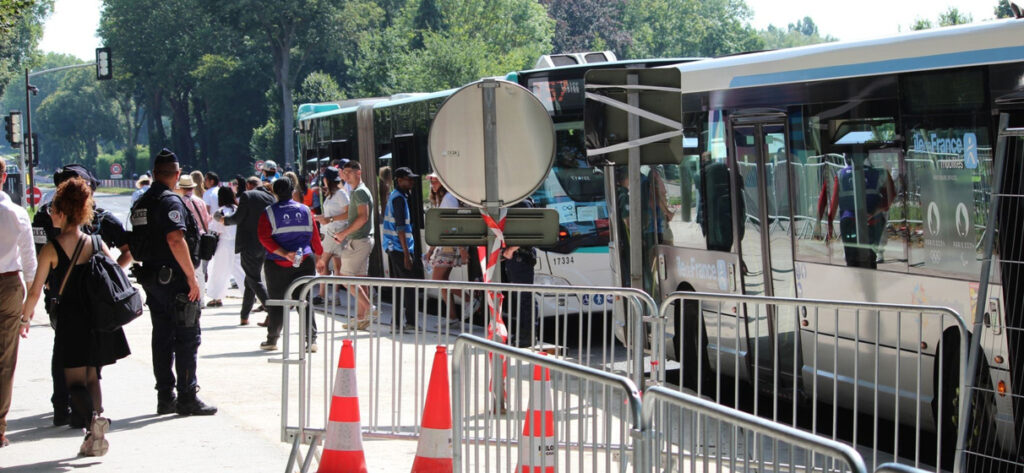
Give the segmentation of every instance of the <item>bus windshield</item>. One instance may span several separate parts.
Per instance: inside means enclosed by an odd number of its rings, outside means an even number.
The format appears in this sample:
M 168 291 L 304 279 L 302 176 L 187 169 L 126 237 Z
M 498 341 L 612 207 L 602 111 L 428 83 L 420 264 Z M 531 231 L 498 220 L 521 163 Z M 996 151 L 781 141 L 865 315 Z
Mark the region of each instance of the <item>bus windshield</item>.
M 600 169 L 587 162 L 583 136 L 583 122 L 556 123 L 556 155 L 552 171 L 532 196 L 535 207 L 555 209 L 559 214 L 559 242 L 548 250 L 559 253 L 569 253 L 581 247 L 607 246 L 609 241 L 608 216 L 604 195 L 604 177 Z

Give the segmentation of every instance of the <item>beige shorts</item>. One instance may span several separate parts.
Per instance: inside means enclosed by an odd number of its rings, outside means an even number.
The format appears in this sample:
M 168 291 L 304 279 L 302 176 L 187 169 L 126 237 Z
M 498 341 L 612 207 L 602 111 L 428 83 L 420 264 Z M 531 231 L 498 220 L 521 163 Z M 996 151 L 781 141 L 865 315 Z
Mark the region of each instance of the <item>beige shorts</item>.
M 340 254 L 342 263 L 340 273 L 346 276 L 368 276 L 369 257 L 374 244 L 374 240 L 371 236 L 365 239 L 351 240 L 342 245 L 341 254 Z
M 337 241 L 333 238 L 333 234 L 325 234 L 325 235 L 322 241 L 323 251 L 330 254 L 337 256 L 341 256 L 343 251 L 343 244 Z

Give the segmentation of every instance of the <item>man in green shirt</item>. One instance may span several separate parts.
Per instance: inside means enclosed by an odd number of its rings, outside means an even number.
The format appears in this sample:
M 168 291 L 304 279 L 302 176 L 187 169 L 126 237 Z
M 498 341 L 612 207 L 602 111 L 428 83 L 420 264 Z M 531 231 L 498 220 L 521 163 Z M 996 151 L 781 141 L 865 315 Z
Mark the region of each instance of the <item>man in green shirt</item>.
M 345 276 L 364 277 L 368 276 L 369 257 L 374 244 L 373 231 L 372 196 L 367 187 L 362 183 L 360 164 L 354 160 L 343 164 L 342 177 L 351 188 L 348 215 L 348 227 L 332 236 L 335 240 L 342 244 L 341 260 L 342 264 L 339 273 Z M 364 286 L 349 287 L 349 293 L 357 293 L 357 320 L 352 328 L 364 331 L 372 323 L 368 314 L 371 307 L 368 288 Z M 321 256 L 317 269 L 321 274 L 326 271 L 327 260 Z

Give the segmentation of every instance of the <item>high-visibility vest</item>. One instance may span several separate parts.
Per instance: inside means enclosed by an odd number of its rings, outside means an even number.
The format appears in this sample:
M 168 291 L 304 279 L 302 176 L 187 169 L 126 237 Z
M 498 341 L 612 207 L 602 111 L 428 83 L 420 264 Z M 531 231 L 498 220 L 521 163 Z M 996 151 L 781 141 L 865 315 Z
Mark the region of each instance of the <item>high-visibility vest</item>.
M 864 167 L 864 174 L 865 183 L 864 210 L 869 215 L 874 213 L 881 207 L 887 203 L 885 199 L 885 182 L 884 175 L 879 169 L 871 167 Z M 855 218 L 855 198 L 853 178 L 853 169 L 848 166 L 840 170 L 838 177 L 838 205 L 840 209 L 840 220 Z
M 279 202 L 267 207 L 265 211 L 271 226 L 273 240 L 286 251 L 299 253 L 304 256 L 313 253 L 310 244 L 313 234 L 313 222 L 312 215 L 308 207 L 292 200 Z M 272 260 L 283 261 L 283 257 L 268 252 L 267 258 Z
M 383 251 L 402 251 L 402 246 L 398 234 L 399 228 L 405 232 L 406 248 L 412 251 L 414 247 L 413 229 L 409 209 L 408 200 L 405 195 L 396 189 L 391 192 L 386 206 L 382 224 L 382 247 Z M 402 199 L 406 201 L 404 216 L 404 220 L 405 224 L 400 228 L 396 227 L 394 212 L 394 203 L 396 199 Z

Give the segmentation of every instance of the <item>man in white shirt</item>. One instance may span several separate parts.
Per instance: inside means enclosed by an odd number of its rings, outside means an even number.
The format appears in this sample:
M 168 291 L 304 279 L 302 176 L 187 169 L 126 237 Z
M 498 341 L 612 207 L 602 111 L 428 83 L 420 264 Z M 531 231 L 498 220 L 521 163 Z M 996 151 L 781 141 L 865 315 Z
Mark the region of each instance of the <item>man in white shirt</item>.
M 29 321 L 21 320 L 22 306 L 25 299 L 26 278 L 29 286 L 36 272 L 37 264 L 30 220 L 26 211 L 18 205 L 5 193 L 0 190 L 0 448 L 9 444 L 5 435 L 6 427 L 6 417 L 10 408 L 13 386 L 13 378 L 17 357 L 19 334 L 25 335 L 24 329 Z M 0 158 L 0 188 L 6 180 L 6 163 Z

